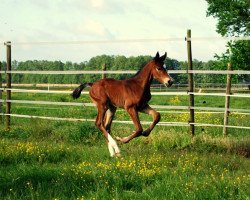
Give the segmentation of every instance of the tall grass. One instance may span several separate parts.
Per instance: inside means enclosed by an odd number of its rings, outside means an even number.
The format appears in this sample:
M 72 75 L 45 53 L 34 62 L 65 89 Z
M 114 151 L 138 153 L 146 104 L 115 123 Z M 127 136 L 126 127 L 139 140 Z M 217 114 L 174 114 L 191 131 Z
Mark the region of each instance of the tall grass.
M 6 131 L 2 123 L 0 129 L 0 199 L 203 199 L 250 199 L 250 163 L 249 159 L 250 147 L 250 138 L 247 130 L 229 129 L 229 137 L 222 137 L 222 128 L 206 127 L 196 127 L 196 135 L 191 139 L 188 127 L 156 127 L 148 138 L 137 138 L 127 144 L 119 144 L 122 152 L 122 158 L 110 158 L 105 140 L 93 123 L 68 122 L 31 119 L 11 118 L 11 130 Z M 76 107 L 61 107 L 57 106 L 49 107 L 42 105 L 18 105 L 12 104 L 12 112 L 21 114 L 62 117 L 94 118 L 96 114 L 95 109 L 86 107 L 82 108 Z M 27 96 L 20 94 L 13 94 L 14 99 L 44 100 L 57 101 L 72 101 L 68 96 L 52 95 L 46 97 L 40 94 L 31 94 Z M 187 105 L 187 97 L 170 97 L 153 97 L 151 104 Z M 223 120 L 223 114 L 216 114 L 196 113 L 196 122 L 222 124 Z M 197 106 L 212 106 L 223 107 L 225 98 L 199 97 L 195 100 Z M 133 125 L 112 124 L 112 135 L 125 136 L 133 132 Z M 235 125 L 249 126 L 250 120 L 249 115 L 240 115 L 236 113 L 230 115 L 230 124 Z M 189 114 L 169 113 L 162 113 L 162 121 L 179 121 L 186 122 Z M 249 109 L 249 105 L 245 100 L 233 102 L 232 107 Z M 129 116 L 124 111 L 117 111 L 116 120 L 129 120 Z M 141 120 L 152 120 L 150 116 L 140 115 Z M 88 97 L 83 97 L 82 101 L 89 102 Z
M 239 150 L 243 148 L 249 150 L 249 138 L 245 137 L 239 138 L 232 138 L 214 137 L 207 134 L 199 134 L 193 138 L 189 138 L 187 127 L 178 129 L 157 127 L 150 137 L 135 139 L 128 144 L 120 145 L 123 154 L 122 158 L 115 159 L 109 157 L 107 148 L 104 139 L 93 125 L 88 123 L 49 122 L 40 120 L 26 120 L 26 123 L 16 125 L 8 132 L 1 128 L 0 153 L 0 196 L 4 199 L 246 199 L 250 197 L 249 189 L 250 178 L 249 159 L 245 158 Z M 114 125 L 113 134 L 127 134 L 132 127 Z

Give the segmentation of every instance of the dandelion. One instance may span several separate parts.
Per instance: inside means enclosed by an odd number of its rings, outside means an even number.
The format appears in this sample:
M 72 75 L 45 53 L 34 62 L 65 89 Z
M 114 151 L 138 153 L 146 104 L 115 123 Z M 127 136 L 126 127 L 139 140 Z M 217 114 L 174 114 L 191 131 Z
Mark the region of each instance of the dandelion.
M 77 197 L 77 200 L 84 200 L 85 199 L 83 194 L 81 197 Z
M 169 102 L 172 104 L 177 105 L 181 102 L 179 98 L 179 96 L 175 96 L 175 97 L 170 98 Z

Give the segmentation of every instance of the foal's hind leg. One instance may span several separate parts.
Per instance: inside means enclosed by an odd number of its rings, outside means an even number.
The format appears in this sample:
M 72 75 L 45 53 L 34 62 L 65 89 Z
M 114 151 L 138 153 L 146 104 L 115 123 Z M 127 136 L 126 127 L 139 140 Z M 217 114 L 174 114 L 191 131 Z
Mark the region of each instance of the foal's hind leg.
M 107 132 L 111 133 L 111 126 L 114 115 L 116 111 L 116 107 L 112 106 L 110 106 L 108 110 L 107 110 L 105 115 L 104 126 L 107 131 Z
M 107 108 L 105 104 L 97 103 L 96 102 L 97 106 L 98 112 L 96 119 L 96 125 L 103 134 L 105 137 L 108 143 L 108 147 L 111 157 L 115 156 L 120 156 L 120 151 L 119 147 L 118 147 L 116 142 L 111 136 L 106 129 L 104 125 L 104 117 L 107 110 Z
M 140 111 L 140 112 L 144 112 L 143 113 L 151 115 L 153 118 L 153 123 L 151 123 L 149 128 L 144 131 L 143 131 L 142 135 L 147 137 L 151 132 L 155 126 L 160 120 L 160 113 L 159 113 L 152 108 L 151 108 L 148 104 L 145 108 Z

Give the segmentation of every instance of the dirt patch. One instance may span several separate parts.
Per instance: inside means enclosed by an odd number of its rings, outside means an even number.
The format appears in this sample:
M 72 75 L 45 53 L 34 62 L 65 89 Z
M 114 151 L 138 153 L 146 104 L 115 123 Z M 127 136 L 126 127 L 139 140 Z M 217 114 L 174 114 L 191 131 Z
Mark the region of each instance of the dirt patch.
M 250 149 L 242 147 L 237 150 L 237 154 L 245 157 L 248 158 L 250 157 Z

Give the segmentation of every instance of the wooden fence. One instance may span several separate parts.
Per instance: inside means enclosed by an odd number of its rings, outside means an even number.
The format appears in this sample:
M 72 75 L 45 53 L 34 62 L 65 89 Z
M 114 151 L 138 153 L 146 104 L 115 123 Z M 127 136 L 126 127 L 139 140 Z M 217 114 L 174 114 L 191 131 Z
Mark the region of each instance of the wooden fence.
M 231 94 L 231 74 L 250 74 L 250 71 L 232 71 L 228 63 L 228 71 L 219 71 L 193 70 L 192 65 L 191 33 L 188 29 L 186 38 L 188 59 L 188 70 L 169 70 L 169 74 L 178 73 L 187 73 L 188 77 L 188 92 L 152 92 L 152 95 L 189 95 L 189 106 L 164 106 L 162 105 L 152 106 L 156 108 L 169 109 L 189 110 L 189 118 L 188 122 L 160 122 L 159 125 L 166 126 L 189 126 L 191 136 L 195 135 L 195 126 L 202 126 L 223 127 L 223 134 L 227 136 L 227 129 L 230 128 L 250 129 L 250 127 L 228 125 L 229 112 L 235 112 L 247 114 L 250 114 L 250 110 L 242 109 L 230 109 L 230 97 L 249 98 L 250 94 Z M 65 118 L 41 116 L 25 115 L 11 113 L 11 103 L 24 104 L 35 104 L 52 105 L 75 106 L 95 106 L 91 103 L 84 103 L 60 102 L 38 101 L 14 100 L 11 99 L 11 92 L 40 93 L 71 93 L 66 91 L 41 90 L 19 89 L 12 88 L 11 81 L 11 74 L 74 74 L 102 74 L 103 79 L 106 74 L 134 74 L 136 71 L 11 71 L 11 42 L 5 42 L 7 54 L 6 58 L 7 64 L 7 71 L 1 71 L 1 63 L 0 66 L 0 112 L 1 116 L 5 116 L 5 123 L 6 129 L 10 129 L 10 117 L 34 118 L 52 120 L 82 121 L 96 121 L 93 119 L 81 119 Z M 193 74 L 223 74 L 227 75 L 227 84 L 226 93 L 197 93 L 194 89 L 194 81 Z M 224 112 L 224 124 L 219 125 L 198 123 L 195 122 L 195 110 L 212 111 L 217 111 Z M 202 95 L 225 96 L 225 108 L 203 107 L 194 107 L 195 95 Z M 6 74 L 6 87 L 2 88 L 2 74 Z M 6 105 L 6 112 L 3 114 L 2 105 L 4 102 Z M 129 121 L 113 121 L 116 123 L 133 123 Z M 2 91 L 6 91 L 6 99 L 2 99 Z M 142 124 L 147 124 L 151 122 L 142 122 Z M 105 70 L 106 66 L 102 66 L 103 70 Z M 87 94 L 89 92 L 83 92 L 83 94 Z
M 226 108 L 208 107 L 186 106 L 173 106 L 155 105 L 154 108 L 158 108 L 166 110 L 170 110 L 174 109 L 179 110 L 193 110 L 194 114 L 198 111 L 207 111 L 226 112 L 224 111 L 231 112 L 236 112 L 240 114 L 250 114 L 250 110 L 240 109 L 232 109 L 228 107 Z M 87 103 L 63 102 L 37 101 L 23 100 L 11 100 L 6 94 L 6 99 L 1 99 L 0 103 L 8 103 L 9 105 L 14 104 L 28 104 L 32 105 L 33 104 L 50 105 L 73 106 L 95 106 L 91 103 Z M 229 97 L 248 98 L 250 97 L 250 94 L 213 93 L 206 93 L 192 92 L 186 91 L 188 92 L 152 92 L 152 95 L 165 95 L 163 96 L 172 95 L 180 95 L 178 96 L 188 95 L 188 97 L 191 93 L 194 97 L 199 95 L 206 96 L 224 96 L 225 98 Z M 80 121 L 94 121 L 94 119 L 75 119 L 61 118 L 41 116 L 36 116 L 24 115 L 16 114 L 9 112 L 9 107 L 6 106 L 6 113 L 1 115 L 5 115 L 6 119 L 6 129 L 10 129 L 10 117 L 38 118 L 40 119 L 55 120 Z M 4 91 L 9 93 L 13 92 L 24 93 L 34 93 L 55 94 L 70 94 L 70 91 L 54 90 L 30 89 L 19 89 L 8 87 L 4 88 L 1 88 L 0 91 Z M 227 125 L 227 123 L 222 125 L 206 124 L 197 123 L 189 121 L 185 123 L 181 122 L 162 122 L 158 125 L 167 126 L 190 126 L 190 124 L 194 126 L 211 126 L 220 127 L 237 128 L 250 129 L 250 127 L 232 126 Z M 47 74 L 49 71 L 37 71 L 36 74 Z M 113 121 L 116 123 L 130 123 L 132 122 L 126 121 Z M 197 70 L 193 70 L 192 73 L 201 73 Z M 94 73 L 100 74 L 100 72 L 92 71 L 93 75 Z M 178 73 L 178 71 L 170 71 L 170 73 Z M 88 92 L 84 90 L 83 94 L 88 94 Z M 84 74 L 84 70 L 78 73 Z M 221 71 L 222 74 L 225 74 L 225 71 Z M 7 74 L 7 73 L 11 74 L 11 72 L 3 72 Z M 230 75 L 233 71 L 229 71 Z M 150 122 L 142 122 L 146 124 Z M 233 73 L 238 74 L 238 71 Z M 204 74 L 204 71 L 200 72 Z M 111 73 L 115 73 L 114 71 Z M 55 72 L 51 73 L 55 74 Z M 57 72 L 59 74 L 61 72 Z M 89 72 L 86 73 L 89 74 Z

